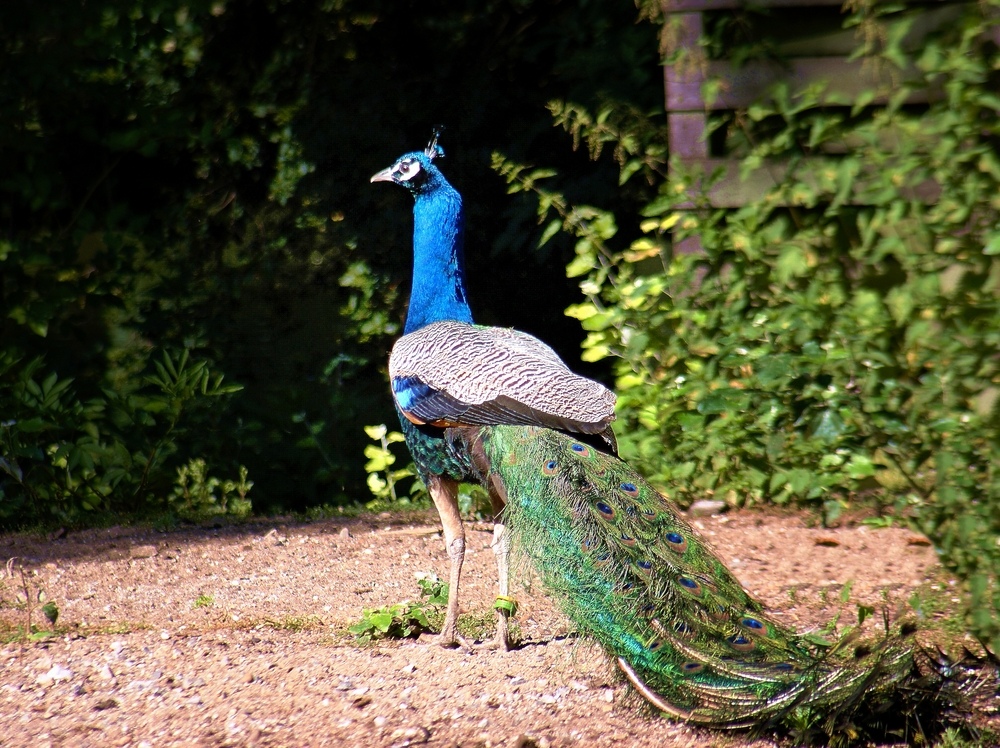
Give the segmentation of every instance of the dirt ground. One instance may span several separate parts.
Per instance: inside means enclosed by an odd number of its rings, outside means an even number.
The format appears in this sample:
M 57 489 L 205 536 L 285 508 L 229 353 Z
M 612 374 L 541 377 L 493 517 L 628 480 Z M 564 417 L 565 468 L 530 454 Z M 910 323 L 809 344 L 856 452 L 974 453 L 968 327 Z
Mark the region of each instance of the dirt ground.
M 34 642 L 13 641 L 0 647 L 0 746 L 408 746 L 548 747 L 565 746 L 769 746 L 773 743 L 695 729 L 660 718 L 637 699 L 594 646 L 577 638 L 537 586 L 514 583 L 523 646 L 511 652 L 443 650 L 428 637 L 360 646 L 346 631 L 363 610 L 419 597 L 416 576 L 426 572 L 446 577 L 447 561 L 435 515 L 427 513 L 314 521 L 257 521 L 238 525 L 159 532 L 146 528 L 114 527 L 47 538 L 36 535 L 0 535 L 0 562 L 13 557 L 14 576 L 0 581 L 0 625 L 8 631 L 25 622 L 26 612 L 13 603 L 23 580 L 16 570 L 22 565 L 33 596 L 41 589 L 60 609 L 58 636 Z M 905 530 L 857 526 L 831 530 L 806 528 L 802 516 L 742 513 L 694 519 L 695 524 L 751 591 L 773 608 L 779 619 L 799 628 L 822 626 L 837 610 L 842 585 L 854 581 L 845 616 L 852 616 L 859 601 L 892 611 L 922 585 L 951 595 L 927 541 Z M 487 525 L 472 526 L 461 595 L 463 612 L 487 616 L 495 594 L 494 559 Z M 46 623 L 37 608 L 31 621 Z

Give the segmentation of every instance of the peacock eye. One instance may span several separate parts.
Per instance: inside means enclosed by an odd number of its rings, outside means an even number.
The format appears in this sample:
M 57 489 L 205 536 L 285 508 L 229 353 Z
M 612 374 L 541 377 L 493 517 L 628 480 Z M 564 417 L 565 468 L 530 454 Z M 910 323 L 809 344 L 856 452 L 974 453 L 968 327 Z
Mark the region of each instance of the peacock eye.
M 409 159 L 399 162 L 396 172 L 398 176 L 399 181 L 408 181 L 418 174 L 421 169 L 420 163 L 414 159 Z

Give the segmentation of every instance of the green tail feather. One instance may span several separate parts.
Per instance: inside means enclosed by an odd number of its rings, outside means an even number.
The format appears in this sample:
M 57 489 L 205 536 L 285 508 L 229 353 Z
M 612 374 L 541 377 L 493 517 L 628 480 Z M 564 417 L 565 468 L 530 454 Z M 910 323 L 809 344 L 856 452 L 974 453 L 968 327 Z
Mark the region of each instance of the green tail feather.
M 515 545 L 528 556 L 548 591 L 561 600 L 563 609 L 580 630 L 593 636 L 633 673 L 633 684 L 652 690 L 644 694 L 666 712 L 693 722 L 721 727 L 774 726 L 803 707 L 833 720 L 833 713 L 853 720 L 853 709 L 876 707 L 880 694 L 890 694 L 915 672 L 912 649 L 900 640 L 886 641 L 862 658 L 837 656 L 774 622 L 680 517 L 677 508 L 622 461 L 555 431 L 530 427 L 502 426 L 483 429 L 478 434 L 492 474 L 503 482 L 508 500 L 505 518 Z

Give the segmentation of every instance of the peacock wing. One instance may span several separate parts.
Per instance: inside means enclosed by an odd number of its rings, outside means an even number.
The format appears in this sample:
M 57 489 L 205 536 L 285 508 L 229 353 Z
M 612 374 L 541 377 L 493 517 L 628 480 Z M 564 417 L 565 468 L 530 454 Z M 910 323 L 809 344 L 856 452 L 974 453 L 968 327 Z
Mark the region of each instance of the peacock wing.
M 610 423 L 614 418 L 615 394 L 597 382 L 573 373 L 551 348 L 533 336 L 507 328 L 486 327 L 451 321 L 433 323 L 400 338 L 393 347 L 389 362 L 389 371 L 394 398 L 402 413 L 414 423 L 448 426 L 500 425 L 505 424 L 533 425 L 573 432 L 611 436 Z

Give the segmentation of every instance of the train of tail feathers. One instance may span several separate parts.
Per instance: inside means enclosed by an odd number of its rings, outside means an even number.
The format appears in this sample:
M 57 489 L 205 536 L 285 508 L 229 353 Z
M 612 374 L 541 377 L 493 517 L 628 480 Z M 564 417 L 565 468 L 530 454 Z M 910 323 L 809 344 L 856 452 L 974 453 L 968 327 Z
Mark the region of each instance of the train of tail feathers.
M 823 646 L 775 622 L 682 518 L 678 508 L 618 457 L 613 431 L 615 395 L 599 383 L 572 373 L 549 346 L 529 335 L 509 329 L 474 325 L 464 282 L 462 199 L 433 162 L 443 154 L 437 132 L 425 150 L 408 153 L 370 179 L 404 186 L 414 196 L 413 281 L 404 334 L 394 345 L 389 363 L 392 392 L 410 452 L 440 514 L 450 564 L 450 597 L 440 639 L 442 645 L 466 645 L 457 634 L 458 590 L 466 540 L 456 498 L 459 481 L 477 482 L 488 489 L 496 519 L 494 542 L 499 574 L 497 648 L 509 647 L 508 553 L 512 543 L 525 556 L 576 627 L 604 647 L 637 691 L 655 707 L 673 718 L 700 725 L 789 733 L 801 741 L 856 745 L 878 738 L 920 742 L 947 724 L 959 723 L 970 691 L 984 688 L 984 661 L 967 653 L 960 664 L 915 645 L 905 624 L 872 645 Z

